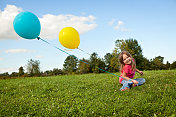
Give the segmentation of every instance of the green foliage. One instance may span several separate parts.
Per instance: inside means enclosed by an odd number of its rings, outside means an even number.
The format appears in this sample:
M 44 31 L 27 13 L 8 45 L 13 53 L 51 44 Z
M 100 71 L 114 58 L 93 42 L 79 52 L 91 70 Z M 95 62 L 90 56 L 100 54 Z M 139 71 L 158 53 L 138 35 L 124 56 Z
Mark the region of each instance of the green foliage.
M 69 56 L 65 59 L 64 63 L 64 67 L 61 71 L 61 69 L 54 68 L 53 70 L 49 70 L 42 72 L 40 72 L 40 63 L 39 61 L 29 60 L 27 66 L 27 73 L 24 73 L 24 71 L 23 67 L 19 67 L 19 72 L 13 72 L 9 75 L 8 72 L 0 74 L 0 79 L 6 79 L 20 77 L 24 77 L 43 76 L 51 76 L 69 74 L 76 74 L 95 73 L 103 73 L 102 69 L 111 72 L 118 72 L 119 70 L 119 66 L 120 66 L 118 58 L 120 52 L 125 50 L 130 52 L 132 55 L 134 59 L 135 57 L 137 68 L 140 70 L 165 70 L 176 69 L 176 61 L 175 61 L 171 64 L 167 61 L 166 65 L 163 63 L 164 57 L 158 56 L 154 58 L 149 60 L 145 57 L 142 54 L 142 49 L 137 40 L 135 39 L 129 39 L 125 40 L 116 40 L 115 45 L 115 47 L 112 53 L 108 53 L 103 57 L 105 58 L 100 58 L 96 52 L 92 53 L 89 59 L 84 59 L 84 58 L 79 61 L 78 60 L 75 56 Z M 85 62 L 81 62 L 84 61 L 88 63 L 90 64 L 83 63 Z
M 160 70 L 164 69 L 164 64 L 163 63 L 164 57 L 158 56 L 154 58 L 151 62 L 151 68 L 154 70 Z
M 62 70 L 60 69 L 55 68 L 52 70 L 48 70 L 43 73 L 41 73 L 43 77 L 44 76 L 52 76 L 63 75 L 64 74 Z
M 0 79 L 6 79 L 10 77 L 8 72 L 7 72 L 0 74 Z
M 27 71 L 29 75 L 30 73 L 30 76 L 40 76 L 40 61 L 38 60 L 34 60 L 30 59 L 27 64 Z
M 135 39 L 128 39 L 126 40 L 116 40 L 115 44 L 116 48 L 114 49 L 118 52 L 116 53 L 123 51 L 127 51 L 132 55 L 135 60 L 137 64 L 136 63 L 137 68 L 142 69 L 140 70 L 144 70 L 142 68 L 145 66 L 142 66 L 143 61 L 144 57 L 143 58 L 142 49 L 140 45 L 139 45 L 137 40 Z
M 90 56 L 90 61 L 89 59 L 90 63 L 90 71 L 91 73 L 95 72 L 93 73 L 97 72 L 98 72 L 98 67 L 97 69 L 98 65 L 98 54 L 94 52 L 94 54 L 93 52 Z
M 151 65 L 150 67 L 151 64 L 149 60 L 147 58 L 143 57 L 142 61 L 139 67 L 139 65 L 137 66 L 141 69 L 139 70 L 152 70 Z M 137 62 L 137 64 L 138 64 L 138 63 Z
M 99 58 L 97 53 L 92 53 L 90 57 L 90 61 L 89 59 L 90 63 L 90 72 L 93 73 L 100 73 L 103 71 L 99 70 L 99 68 L 104 69 L 105 69 L 105 65 L 104 61 L 100 58 Z
M 19 70 L 18 75 L 19 76 L 20 76 L 24 75 L 24 71 L 23 67 L 21 67 L 17 70 Z
M 83 58 L 83 59 L 79 61 L 78 70 L 77 72 L 81 74 L 89 73 L 90 70 L 90 65 L 89 64 L 86 64 L 86 63 L 89 63 L 89 61 Z M 83 63 L 86 62 L 86 63 Z M 84 61 L 84 62 L 83 61 Z
M 12 72 L 11 75 L 11 77 L 18 77 L 20 75 L 16 72 Z
M 104 57 L 105 64 L 108 66 L 110 65 L 111 61 L 111 60 L 113 56 L 111 53 L 107 53 Z
M 167 60 L 165 67 L 163 68 L 168 69 L 170 70 L 171 68 L 171 65 Z
M 62 75 L 63 73 L 64 72 L 60 69 L 54 68 L 52 72 L 52 75 L 56 75 L 54 76 L 58 75 Z
M 65 72 L 68 74 L 73 74 L 71 73 L 76 72 L 78 64 L 78 60 L 75 56 L 74 58 L 74 55 L 70 56 L 68 56 L 65 60 L 63 66 L 64 67 L 63 70 Z
M 110 70 L 111 72 L 115 72 L 119 71 L 119 67 L 120 65 L 118 56 L 119 54 L 115 49 L 112 54 L 112 58 L 110 62 L 110 67 L 111 65 Z
M 117 72 L 119 71 L 119 67 L 120 65 L 118 57 L 119 57 L 120 52 L 124 51 L 128 51 L 132 55 L 136 62 L 136 65 L 137 69 L 142 70 L 164 70 L 175 69 L 176 67 L 175 63 L 171 64 L 167 62 L 167 64 L 165 64 L 163 63 L 164 57 L 158 56 L 150 60 L 143 56 L 141 46 L 139 45 L 137 40 L 135 39 L 129 38 L 131 39 L 121 40 L 116 40 L 115 45 L 115 47 L 112 53 L 107 53 L 104 57 L 103 59 L 99 58 L 97 53 L 95 53 L 95 52 L 91 54 L 89 59 L 81 59 L 82 61 L 81 61 L 79 61 L 78 68 L 70 61 L 73 61 L 69 58 L 70 59 L 69 61 L 67 57 L 64 64 L 64 71 L 66 71 L 66 73 L 70 73 L 71 74 L 76 72 L 74 70 L 77 69 L 76 71 L 77 74 L 92 73 L 102 73 L 103 71 L 98 68 L 111 72 Z M 81 62 L 84 61 L 86 62 L 90 64 L 87 64 L 83 62 Z
M 0 80 L 0 116 L 6 116 L 4 117 L 13 116 L 50 116 L 54 117 L 63 116 L 115 116 L 119 117 L 124 116 L 129 116 L 134 117 L 139 116 L 143 117 L 143 116 L 147 117 L 156 116 L 160 117 L 167 116 L 175 116 L 176 110 L 176 101 L 175 99 L 176 95 L 175 91 L 176 89 L 175 85 L 176 81 L 176 70 L 165 70 L 161 71 L 146 71 L 142 77 L 146 79 L 146 83 L 141 86 L 132 88 L 128 91 L 121 92 L 120 89 L 122 85 L 118 83 L 118 78 L 108 74 L 95 74 L 75 75 L 71 75 L 48 77 L 41 77 L 17 79 Z M 140 78 L 141 76 L 137 75 L 134 77 Z
M 176 61 L 174 61 L 171 65 L 171 69 L 176 69 Z

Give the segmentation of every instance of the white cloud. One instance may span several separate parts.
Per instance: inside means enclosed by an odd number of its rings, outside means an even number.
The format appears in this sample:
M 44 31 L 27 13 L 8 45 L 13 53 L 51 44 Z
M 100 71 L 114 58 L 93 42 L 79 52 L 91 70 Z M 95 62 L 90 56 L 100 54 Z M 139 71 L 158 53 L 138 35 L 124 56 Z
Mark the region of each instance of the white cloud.
M 129 30 L 125 28 L 124 27 L 124 22 L 122 21 L 118 21 L 116 26 L 114 28 L 115 30 L 119 30 L 123 32 L 127 32 Z
M 115 21 L 114 17 L 112 20 L 108 22 L 109 25 L 113 25 Z
M 118 30 L 120 29 L 122 25 L 124 25 L 123 21 L 118 21 L 117 25 L 114 27 L 117 31 Z
M 38 59 L 42 58 L 43 57 L 39 55 L 37 56 L 34 57 Z
M 2 58 L 0 58 L 0 61 L 4 59 Z
M 17 7 L 13 5 L 7 5 L 5 9 L 3 10 L 5 11 L 0 11 L 0 40 L 11 39 L 18 39 L 19 37 L 15 32 L 13 28 L 13 20 L 18 13 L 22 11 L 22 9 Z
M 95 19 L 97 19 L 93 16 L 84 17 L 80 16 L 68 15 L 56 15 L 58 16 L 49 14 L 47 15 L 45 15 L 41 18 L 40 19 L 42 28 L 41 31 L 41 37 L 53 39 L 54 38 L 58 38 L 58 35 L 61 29 L 65 27 L 72 27 L 76 29 L 79 33 L 80 34 L 82 34 L 88 32 L 88 31 L 93 29 L 98 25 L 95 23 Z
M 119 20 L 120 21 L 117 21 L 117 25 L 115 27 L 114 25 L 116 21 L 116 19 L 113 18 L 112 20 L 107 23 L 112 26 L 113 26 L 114 29 L 117 30 L 124 32 L 127 32 L 129 30 L 124 27 L 124 22 Z
M 4 51 L 7 53 L 26 53 L 33 52 L 31 50 L 21 49 L 11 49 Z
M 58 38 L 59 31 L 63 28 L 66 27 L 72 27 L 76 29 L 81 34 L 88 32 L 90 30 L 94 29 L 97 25 L 95 21 L 96 19 L 96 17 L 92 16 L 91 15 L 86 17 L 82 16 L 77 16 L 66 14 L 67 15 L 62 14 L 58 15 L 47 14 L 40 18 L 39 18 L 41 25 L 41 32 L 40 37 L 44 38 L 55 39 L 53 38 Z M 7 5 L 4 11 L 0 11 L 0 40 L 9 39 L 16 39 L 20 38 L 15 32 L 13 28 L 13 21 L 16 15 L 21 12 L 23 11 L 23 9 L 15 6 L 16 5 Z
M 0 68 L 0 73 L 2 73 L 9 72 L 7 73 L 17 72 L 19 70 L 15 67 L 10 67 L 8 68 Z

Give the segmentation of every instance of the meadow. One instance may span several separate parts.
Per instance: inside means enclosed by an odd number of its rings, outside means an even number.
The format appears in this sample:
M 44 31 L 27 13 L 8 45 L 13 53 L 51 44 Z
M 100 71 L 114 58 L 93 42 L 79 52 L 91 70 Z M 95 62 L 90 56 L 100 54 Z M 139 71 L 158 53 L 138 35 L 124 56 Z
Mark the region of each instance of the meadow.
M 161 117 L 166 116 L 175 117 L 176 115 L 176 70 L 162 70 L 160 71 L 144 71 L 145 75 L 141 76 L 136 73 L 135 78 L 145 78 L 146 82 L 144 85 L 137 87 L 131 89 L 123 92 L 119 90 L 122 85 L 118 83 L 118 78 L 106 73 L 102 74 L 95 74 L 73 75 L 56 76 L 48 77 L 44 77 L 22 78 L 14 79 L 0 80 L 0 116 L 29 116 L 62 116 L 104 116 L 129 116 L 134 117 L 138 116 L 140 117 L 145 116 L 152 117 Z M 120 74 L 116 73 L 118 75 Z

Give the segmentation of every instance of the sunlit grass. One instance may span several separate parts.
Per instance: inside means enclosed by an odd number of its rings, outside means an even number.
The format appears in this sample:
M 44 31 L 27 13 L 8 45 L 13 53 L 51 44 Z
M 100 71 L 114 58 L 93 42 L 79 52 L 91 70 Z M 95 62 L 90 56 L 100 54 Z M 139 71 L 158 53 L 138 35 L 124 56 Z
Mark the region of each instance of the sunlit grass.
M 166 71 L 146 71 L 143 76 L 136 74 L 135 78 L 141 78 L 141 77 L 146 79 L 146 83 L 141 86 L 132 88 L 128 91 L 121 92 L 120 89 L 122 85 L 118 83 L 118 78 L 108 74 L 97 74 L 75 75 L 71 75 L 48 77 L 26 78 L 16 79 L 0 80 L 0 116 L 175 116 L 176 99 L 176 70 L 168 70 Z

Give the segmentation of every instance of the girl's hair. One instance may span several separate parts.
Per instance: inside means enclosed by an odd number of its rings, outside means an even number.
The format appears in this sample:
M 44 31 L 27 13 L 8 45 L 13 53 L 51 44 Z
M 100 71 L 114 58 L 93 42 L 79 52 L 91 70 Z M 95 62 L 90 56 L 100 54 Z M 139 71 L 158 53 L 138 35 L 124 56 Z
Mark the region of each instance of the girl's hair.
M 120 72 L 121 70 L 122 72 L 125 65 L 123 61 L 123 54 L 125 54 L 129 57 L 131 57 L 131 64 L 130 64 L 132 67 L 132 71 L 135 71 L 136 69 L 136 64 L 133 58 L 132 59 L 132 55 L 127 51 L 122 51 L 119 55 L 120 68 Z

